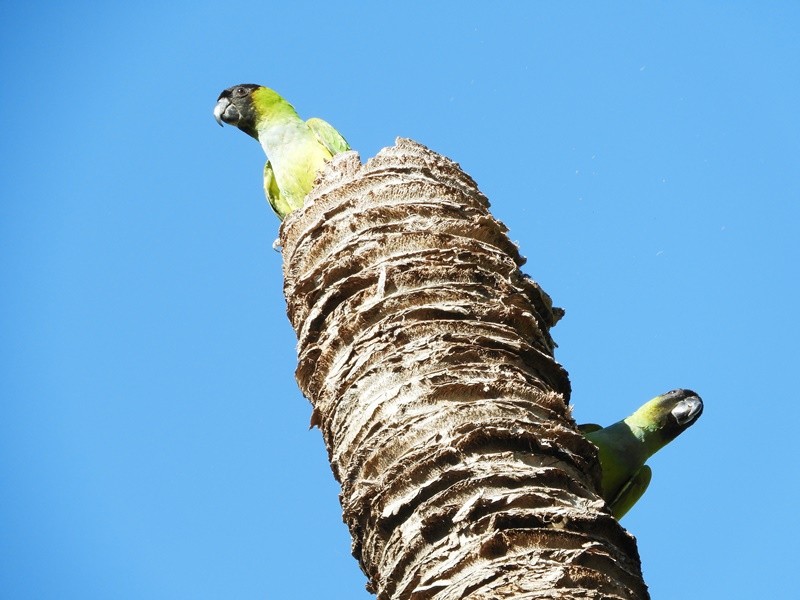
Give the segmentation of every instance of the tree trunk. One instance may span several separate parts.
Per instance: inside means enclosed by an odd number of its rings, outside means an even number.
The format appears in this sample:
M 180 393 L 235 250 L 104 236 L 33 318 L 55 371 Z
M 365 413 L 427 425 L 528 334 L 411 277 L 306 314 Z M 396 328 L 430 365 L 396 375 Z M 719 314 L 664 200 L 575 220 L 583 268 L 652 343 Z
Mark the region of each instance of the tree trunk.
M 549 330 L 563 314 L 538 285 L 519 270 L 524 260 L 506 235 L 506 228 L 488 213 L 488 200 L 457 164 L 410 140 L 401 139 L 362 166 L 355 152 L 336 156 L 302 209 L 287 217 L 281 228 L 288 316 L 299 337 L 297 382 L 314 407 L 312 422 L 321 428 L 335 477 L 341 483 L 344 518 L 353 536 L 353 552 L 368 578 L 368 589 L 382 599 L 608 598 L 647 599 L 635 541 L 611 516 L 598 495 L 599 469 L 595 448 L 577 431 L 568 406 L 569 379 L 555 359 Z

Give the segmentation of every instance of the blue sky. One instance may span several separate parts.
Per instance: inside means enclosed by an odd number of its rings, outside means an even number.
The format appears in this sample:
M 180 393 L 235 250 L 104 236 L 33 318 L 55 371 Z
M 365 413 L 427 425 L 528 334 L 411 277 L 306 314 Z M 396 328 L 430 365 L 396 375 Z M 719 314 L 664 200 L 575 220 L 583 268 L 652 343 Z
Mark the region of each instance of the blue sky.
M 459 162 L 479 185 L 530 261 L 525 268 L 568 313 L 552 332 L 572 381 L 577 420 L 610 423 L 659 392 L 686 386 L 702 394 L 707 408 L 697 425 L 651 461 L 655 476 L 647 495 L 623 522 L 638 538 L 645 576 L 654 598 L 722 598 L 785 597 L 794 589 L 799 405 L 794 401 L 800 297 L 797 224 L 800 219 L 800 14 L 797 3 L 714 2 L 581 4 L 393 3 L 314 6 L 300 2 L 160 3 L 4 3 L 0 11 L 0 85 L 5 111 L 0 178 L 0 353 L 0 588 L 7 599 L 366 598 L 318 430 L 308 431 L 310 408 L 294 384 L 295 338 L 285 316 L 280 257 L 271 247 L 278 226 L 261 193 L 262 152 L 257 144 L 233 128 L 219 129 L 211 113 L 220 90 L 239 82 L 261 82 L 283 92 L 303 115 L 328 119 L 366 159 L 399 136 L 411 137 Z

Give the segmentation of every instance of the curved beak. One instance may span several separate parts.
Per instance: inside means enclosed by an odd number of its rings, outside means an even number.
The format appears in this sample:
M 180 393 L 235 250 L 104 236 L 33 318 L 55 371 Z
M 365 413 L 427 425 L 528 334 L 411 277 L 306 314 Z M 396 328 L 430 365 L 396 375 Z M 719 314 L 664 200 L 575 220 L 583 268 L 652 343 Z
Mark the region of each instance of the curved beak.
M 702 414 L 703 408 L 703 402 L 699 396 L 692 394 L 680 401 L 671 411 L 677 422 L 681 425 L 691 424 Z
M 214 115 L 215 119 L 220 126 L 223 126 L 224 122 L 223 117 L 227 109 L 231 105 L 230 101 L 226 98 L 220 98 L 217 103 L 214 109 Z

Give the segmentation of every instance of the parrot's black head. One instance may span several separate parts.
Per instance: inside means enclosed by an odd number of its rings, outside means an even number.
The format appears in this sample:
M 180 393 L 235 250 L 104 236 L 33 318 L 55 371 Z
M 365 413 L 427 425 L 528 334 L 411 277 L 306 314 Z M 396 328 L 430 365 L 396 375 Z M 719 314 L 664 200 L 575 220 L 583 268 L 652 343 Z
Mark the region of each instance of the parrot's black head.
M 224 90 L 219 96 L 214 111 L 215 118 L 221 126 L 225 123 L 236 126 L 252 137 L 257 139 L 256 123 L 257 117 L 255 105 L 252 96 L 254 91 L 263 87 L 256 84 L 240 84 Z
M 650 401 L 640 409 L 646 411 L 646 418 L 656 425 L 665 439 L 672 440 L 696 422 L 703 412 L 703 401 L 695 392 L 685 389 L 677 389 L 657 397 Z

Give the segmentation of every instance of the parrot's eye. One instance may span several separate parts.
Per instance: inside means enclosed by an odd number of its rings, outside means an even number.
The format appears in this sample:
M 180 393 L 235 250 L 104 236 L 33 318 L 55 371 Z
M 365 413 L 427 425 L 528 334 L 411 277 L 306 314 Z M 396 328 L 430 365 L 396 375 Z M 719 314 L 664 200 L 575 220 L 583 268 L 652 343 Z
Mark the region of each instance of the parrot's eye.
M 236 87 L 235 94 L 238 96 L 245 96 L 246 94 L 246 90 L 242 87 L 238 87 L 237 89 Z

